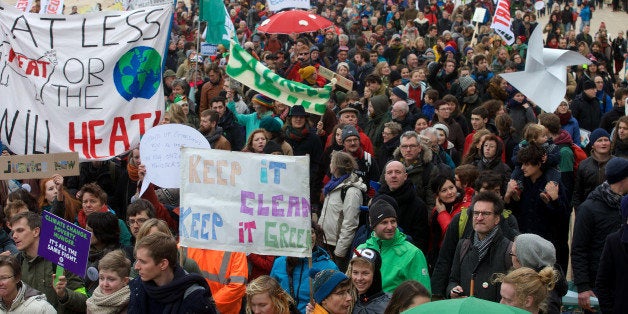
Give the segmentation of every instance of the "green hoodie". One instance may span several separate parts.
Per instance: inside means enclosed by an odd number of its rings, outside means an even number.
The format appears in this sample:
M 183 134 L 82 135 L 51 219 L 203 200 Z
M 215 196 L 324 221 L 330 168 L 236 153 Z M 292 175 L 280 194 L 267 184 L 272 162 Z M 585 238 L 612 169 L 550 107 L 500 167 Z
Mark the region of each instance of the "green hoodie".
M 431 287 L 427 263 L 424 255 L 422 251 L 406 240 L 406 235 L 397 229 L 394 237 L 389 240 L 382 240 L 376 237 L 373 231 L 371 236 L 365 243 L 360 245 L 357 249 L 368 248 L 376 250 L 380 253 L 382 260 L 381 272 L 382 276 L 382 287 L 385 292 L 392 293 L 396 287 L 406 280 L 416 280 L 425 286 L 427 290 L 431 292 Z

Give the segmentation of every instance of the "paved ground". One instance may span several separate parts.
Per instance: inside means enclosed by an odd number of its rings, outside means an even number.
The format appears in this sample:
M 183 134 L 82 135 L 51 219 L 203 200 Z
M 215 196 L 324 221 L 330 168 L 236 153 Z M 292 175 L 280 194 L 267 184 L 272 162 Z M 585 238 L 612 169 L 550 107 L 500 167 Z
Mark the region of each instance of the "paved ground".
M 606 6 L 601 10 L 597 9 L 593 14 L 593 18 L 591 22 L 591 34 L 595 34 L 599 29 L 601 22 L 605 22 L 609 37 L 609 41 L 617 37 L 617 34 L 620 30 L 624 32 L 624 37 L 626 37 L 626 33 L 628 30 L 628 13 L 623 11 L 613 12 L 611 7 Z M 539 25 L 544 26 L 549 21 L 549 16 L 545 15 L 544 17 L 537 19 Z M 576 28 L 576 35 L 578 32 L 580 27 L 580 23 L 579 19 Z M 622 70 L 622 78 L 624 73 Z

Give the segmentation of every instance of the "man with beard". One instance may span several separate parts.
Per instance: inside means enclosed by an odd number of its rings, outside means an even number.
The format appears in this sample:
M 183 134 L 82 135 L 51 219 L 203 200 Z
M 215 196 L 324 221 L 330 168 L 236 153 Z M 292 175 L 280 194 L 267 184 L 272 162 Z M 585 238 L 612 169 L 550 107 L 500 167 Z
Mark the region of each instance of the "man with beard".
M 197 113 L 199 113 L 211 108 L 210 107 L 211 103 L 210 102 L 214 97 L 218 96 L 223 89 L 224 80 L 221 72 L 217 64 L 213 63 L 209 67 L 207 71 L 209 81 L 203 84 L 201 91 L 201 97 L 200 102 Z
M 426 204 L 415 194 L 413 183 L 408 178 L 405 166 L 400 161 L 391 161 L 385 166 L 384 179 L 387 183 L 378 190 L 379 194 L 385 194 L 390 196 L 397 201 L 398 207 L 396 212 L 399 223 L 399 227 L 404 233 L 412 238 L 412 243 L 424 252 L 427 252 L 428 246 L 429 231 L 428 224 L 428 212 Z
M 242 149 L 245 141 L 243 128 L 238 124 L 234 114 L 231 110 L 225 106 L 226 98 L 218 96 L 220 97 L 214 97 L 211 101 L 211 109 L 220 115 L 216 126 L 222 128 L 225 137 L 230 144 L 232 150 L 237 151 Z
M 222 135 L 223 131 L 221 127 L 217 125 L 219 118 L 219 114 L 214 110 L 209 109 L 202 112 L 201 114 L 199 131 L 208 141 L 212 149 L 226 150 L 229 151 L 231 150 L 231 145 L 229 141 Z

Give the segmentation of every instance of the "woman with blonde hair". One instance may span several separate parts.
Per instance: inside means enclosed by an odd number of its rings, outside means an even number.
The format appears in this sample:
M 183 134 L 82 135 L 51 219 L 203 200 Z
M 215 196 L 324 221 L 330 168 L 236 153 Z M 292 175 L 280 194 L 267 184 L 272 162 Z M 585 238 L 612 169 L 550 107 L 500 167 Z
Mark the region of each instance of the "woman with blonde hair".
M 538 272 L 530 268 L 524 267 L 517 269 L 505 275 L 500 273 L 493 282 L 497 283 L 501 283 L 501 299 L 500 303 L 520 308 L 535 314 L 544 312 L 547 306 L 546 301 L 558 278 L 558 273 L 553 267 L 549 266 L 542 269 Z
M 86 302 L 88 314 L 93 313 L 127 313 L 128 304 L 130 299 L 129 278 L 131 263 L 122 250 L 117 250 L 107 253 L 100 261 L 98 267 L 99 284 L 90 298 Z
M 285 314 L 298 313 L 294 304 L 294 300 L 288 293 L 284 291 L 276 280 L 269 276 L 263 275 L 250 282 L 247 286 L 246 291 L 246 314 Z

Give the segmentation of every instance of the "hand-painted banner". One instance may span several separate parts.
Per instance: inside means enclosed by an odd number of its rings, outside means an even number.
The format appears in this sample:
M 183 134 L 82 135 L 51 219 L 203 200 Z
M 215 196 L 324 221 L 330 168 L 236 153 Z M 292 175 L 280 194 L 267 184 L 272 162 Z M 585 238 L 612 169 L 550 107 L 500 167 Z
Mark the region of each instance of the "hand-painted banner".
M 41 8 L 39 13 L 42 14 L 59 14 L 57 15 L 63 14 L 64 0 L 41 0 L 40 2 Z
M 146 8 L 134 11 L 118 12 L 100 12 L 81 15 L 52 15 L 24 13 L 12 7 L 0 3 L 0 114 L 0 140 L 17 154 L 55 153 L 77 151 L 81 160 L 104 160 L 123 153 L 139 143 L 140 135 L 159 122 L 164 106 L 162 83 L 162 66 L 172 12 L 172 5 Z
M 302 105 L 306 111 L 314 114 L 323 115 L 326 109 L 326 104 L 329 99 L 331 91 L 331 84 L 327 84 L 324 88 L 314 88 L 301 83 L 288 80 L 275 73 L 258 61 L 235 42 L 231 41 L 230 55 L 226 71 L 229 76 L 248 87 L 253 89 L 277 101 L 289 106 Z
M 499 0 L 496 7 L 492 22 L 490 27 L 495 30 L 496 33 L 500 35 L 505 42 L 509 45 L 513 44 L 515 39 L 513 31 L 511 29 L 510 0 Z
M 310 0 L 269 0 L 267 1 L 269 10 L 274 12 L 287 8 L 297 8 L 310 9 L 311 5 Z
M 179 229 L 181 245 L 190 247 L 229 251 L 249 252 L 259 254 L 304 257 L 311 256 L 311 238 L 309 184 L 309 156 L 287 156 L 247 153 L 191 148 L 182 148 L 181 153 L 180 225 Z

